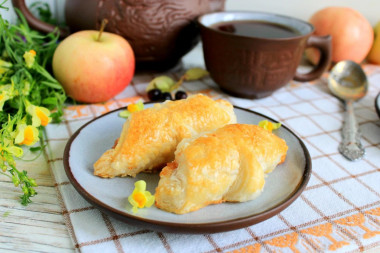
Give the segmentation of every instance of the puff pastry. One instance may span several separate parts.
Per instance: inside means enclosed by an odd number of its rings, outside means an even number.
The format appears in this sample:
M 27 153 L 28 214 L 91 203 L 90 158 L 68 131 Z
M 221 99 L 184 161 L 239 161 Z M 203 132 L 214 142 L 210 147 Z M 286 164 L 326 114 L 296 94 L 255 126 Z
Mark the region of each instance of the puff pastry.
M 284 140 L 270 132 L 256 125 L 232 124 L 202 135 L 182 140 L 175 151 L 175 160 L 167 165 L 160 173 L 160 180 L 155 193 L 157 207 L 164 210 L 178 214 L 182 214 L 194 211 L 211 204 L 226 202 L 241 202 L 253 199 L 261 193 L 265 183 L 264 178 L 265 172 L 269 172 L 285 160 L 286 154 L 288 148 Z
M 161 166 L 161 168 L 174 159 L 174 152 L 178 144 L 182 139 L 187 138 L 204 131 L 209 131 L 237 121 L 233 110 L 233 106 L 227 101 L 223 100 L 213 100 L 205 95 L 198 94 L 183 100 L 173 101 L 167 101 L 161 104 L 156 104 L 152 107 L 132 114 L 130 118 L 125 122 L 119 141 L 115 147 L 105 152 L 94 165 L 94 174 L 101 177 L 111 178 L 117 176 L 134 176 L 140 172 L 145 171 L 151 171 Z

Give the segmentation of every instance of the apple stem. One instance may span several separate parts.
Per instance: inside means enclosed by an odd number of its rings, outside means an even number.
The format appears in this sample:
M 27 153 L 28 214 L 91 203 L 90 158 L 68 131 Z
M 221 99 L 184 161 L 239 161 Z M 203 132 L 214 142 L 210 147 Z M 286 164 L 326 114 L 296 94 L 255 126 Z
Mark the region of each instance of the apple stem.
M 96 41 L 100 41 L 101 36 L 108 22 L 108 21 L 107 19 L 103 19 L 101 25 L 98 36 Z

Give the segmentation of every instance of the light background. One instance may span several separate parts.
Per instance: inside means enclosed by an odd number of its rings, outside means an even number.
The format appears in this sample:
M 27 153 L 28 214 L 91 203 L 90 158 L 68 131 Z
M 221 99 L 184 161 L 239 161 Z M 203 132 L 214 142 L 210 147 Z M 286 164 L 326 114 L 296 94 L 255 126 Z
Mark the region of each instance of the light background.
M 292 16 L 305 20 L 307 20 L 318 10 L 328 6 L 344 6 L 354 8 L 366 17 L 372 25 L 380 21 L 380 1 L 376 0 L 226 0 L 226 10 L 249 10 L 273 12 L 274 13 Z
M 380 21 L 380 0 L 299 0 L 226 0 L 226 10 L 246 10 L 263 11 L 292 16 L 305 20 L 308 20 L 312 14 L 318 10 L 328 6 L 345 6 L 353 8 L 357 10 L 365 16 L 369 20 L 372 25 Z M 47 2 L 50 4 L 52 12 L 58 17 L 59 21 L 64 19 L 64 8 L 65 0 L 45 0 L 43 2 Z M 7 11 L 1 9 L 0 12 L 2 16 L 9 20 L 14 21 L 15 19 L 13 10 Z M 11 7 L 11 0 L 8 0 L 5 6 Z M 26 0 L 28 5 L 36 0 Z

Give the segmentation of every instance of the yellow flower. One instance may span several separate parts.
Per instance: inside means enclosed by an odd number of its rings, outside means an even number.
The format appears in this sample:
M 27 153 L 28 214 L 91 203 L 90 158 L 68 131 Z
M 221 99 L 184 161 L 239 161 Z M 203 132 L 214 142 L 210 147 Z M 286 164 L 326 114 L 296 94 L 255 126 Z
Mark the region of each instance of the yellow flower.
M 144 105 L 141 100 L 139 101 L 138 102 L 133 104 L 133 103 L 128 105 L 127 110 L 132 113 L 135 112 L 140 111 L 144 109 Z
M 15 94 L 14 86 L 9 84 L 7 85 L 5 85 L 1 86 L 0 91 L 0 111 L 4 110 L 3 109 L 4 103 L 8 100 L 13 98 Z
M 30 51 L 25 52 L 23 56 L 26 64 L 27 68 L 31 68 L 33 65 L 35 61 L 36 53 L 34 50 L 30 50 Z
M 119 115 L 121 117 L 126 118 L 130 117 L 131 114 L 135 112 L 140 111 L 144 109 L 144 105 L 142 101 L 141 100 L 136 103 L 129 104 L 127 108 L 127 110 L 120 112 Z
M 12 66 L 13 66 L 12 63 L 5 61 L 0 59 L 0 77 L 5 73 L 9 71 Z
M 15 143 L 21 145 L 25 145 L 29 146 L 34 145 L 38 140 L 39 142 L 39 136 L 38 138 L 39 133 L 37 128 L 31 125 L 27 125 L 23 123 L 17 126 L 16 134 Z
M 37 107 L 36 105 L 35 110 L 35 112 L 42 126 L 46 126 L 52 120 L 50 116 L 50 111 L 47 109 L 43 107 Z
M 11 147 L 3 148 L 3 149 L 9 153 L 17 157 L 21 157 L 23 154 L 23 149 L 19 147 L 13 146 L 9 146 Z
M 0 95 L 0 111 L 4 110 L 3 109 L 4 103 L 11 98 L 4 92 L 1 92 Z
M 51 113 L 47 108 L 33 105 L 29 101 L 25 101 L 26 105 L 26 112 L 32 116 L 32 125 L 35 127 L 41 126 L 39 125 L 45 126 L 50 123 L 52 119 L 50 116 Z
M 262 120 L 264 121 L 260 121 L 258 125 L 263 128 L 271 132 L 273 131 L 271 130 L 275 130 L 281 127 L 281 123 L 273 123 L 267 120 Z
M 135 188 L 131 195 L 128 198 L 129 203 L 134 207 L 132 209 L 133 213 L 136 213 L 139 207 L 140 208 L 148 207 L 152 206 L 155 201 L 155 197 L 148 191 L 146 191 L 146 183 L 144 180 L 140 180 L 136 182 L 135 183 Z

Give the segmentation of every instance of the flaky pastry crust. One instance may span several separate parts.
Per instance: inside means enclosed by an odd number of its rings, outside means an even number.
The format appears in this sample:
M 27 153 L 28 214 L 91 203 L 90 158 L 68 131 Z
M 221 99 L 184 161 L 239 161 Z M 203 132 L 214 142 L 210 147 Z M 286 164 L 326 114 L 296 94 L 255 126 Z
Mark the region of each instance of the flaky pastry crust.
M 160 180 L 155 194 L 157 207 L 164 210 L 178 214 L 182 214 L 194 211 L 211 204 L 226 202 L 241 202 L 253 199 L 262 192 L 265 182 L 264 177 L 265 173 L 270 172 L 280 163 L 284 162 L 288 147 L 283 139 L 264 129 L 255 125 L 239 124 L 232 124 L 202 135 L 182 140 L 175 151 L 175 160 L 167 165 L 160 173 Z
M 105 152 L 94 165 L 94 175 L 107 178 L 112 178 L 116 176 L 134 176 L 140 172 L 145 171 L 151 171 L 157 168 L 164 167 L 166 163 L 171 162 L 174 158 L 174 152 L 178 144 L 182 139 L 191 137 L 201 132 L 208 131 L 236 122 L 236 117 L 233 110 L 233 106 L 228 102 L 224 100 L 213 100 L 205 95 L 198 94 L 183 100 L 173 101 L 167 101 L 161 104 L 156 104 L 152 107 L 132 114 L 130 118 L 125 122 L 120 138 L 115 147 Z

